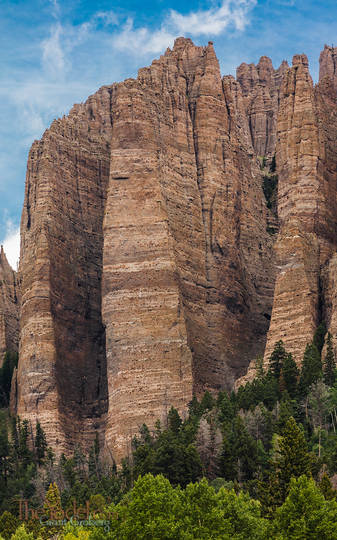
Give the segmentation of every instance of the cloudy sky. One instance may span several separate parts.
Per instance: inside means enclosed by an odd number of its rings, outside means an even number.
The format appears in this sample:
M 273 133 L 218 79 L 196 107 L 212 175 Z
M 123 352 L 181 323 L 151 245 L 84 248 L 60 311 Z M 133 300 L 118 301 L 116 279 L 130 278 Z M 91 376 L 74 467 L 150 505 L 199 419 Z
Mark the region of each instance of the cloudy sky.
M 83 0 L 0 0 L 0 227 L 0 243 L 4 243 L 10 261 L 14 267 L 18 258 L 18 229 L 23 198 L 26 160 L 29 148 L 34 139 L 39 138 L 54 118 L 67 113 L 73 104 L 83 101 L 101 85 L 136 76 L 138 68 L 147 65 L 173 43 L 174 38 L 180 35 L 190 36 L 197 45 L 207 44 L 208 39 L 213 39 L 223 74 L 235 73 L 235 68 L 242 62 L 257 62 L 262 54 L 272 57 L 275 68 L 286 58 L 290 62 L 293 54 L 305 52 L 309 58 L 313 79 L 317 80 L 319 52 L 325 44 L 337 43 L 336 21 L 337 17 L 337 0 L 234 0 L 214 1 L 142 0 L 93 1 Z

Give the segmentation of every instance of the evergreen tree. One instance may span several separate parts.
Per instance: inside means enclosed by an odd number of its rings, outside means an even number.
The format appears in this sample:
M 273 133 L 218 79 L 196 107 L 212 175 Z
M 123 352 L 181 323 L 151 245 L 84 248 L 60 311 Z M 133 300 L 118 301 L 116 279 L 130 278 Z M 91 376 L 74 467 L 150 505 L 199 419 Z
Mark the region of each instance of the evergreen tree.
M 322 375 L 322 365 L 321 361 L 320 354 L 315 344 L 308 344 L 306 347 L 303 359 L 300 378 L 299 383 L 299 394 L 303 397 L 308 393 L 310 386 L 318 380 Z
M 311 458 L 308 452 L 307 444 L 303 432 L 297 425 L 293 417 L 290 417 L 282 433 L 282 436 L 279 443 L 279 457 L 277 465 L 279 470 L 280 484 L 280 488 L 284 496 L 286 495 L 292 477 L 298 478 L 303 475 L 311 476 Z
M 47 443 L 45 433 L 41 426 L 39 422 L 37 420 L 36 427 L 36 434 L 34 443 L 36 456 L 38 464 L 42 465 L 44 459 L 46 454 L 47 447 Z
M 62 519 L 63 510 L 62 510 L 60 493 L 58 487 L 56 483 L 51 483 L 48 490 L 46 494 L 44 507 L 46 514 L 49 518 L 53 520 Z
M 316 346 L 320 356 L 324 345 L 324 341 L 326 333 L 326 326 L 324 322 L 322 322 L 317 328 L 313 338 L 313 342 L 312 343 Z
M 283 363 L 282 370 L 282 381 L 283 379 L 285 389 L 288 393 L 291 398 L 295 398 L 297 391 L 297 387 L 299 375 L 299 371 L 291 353 L 290 353 L 285 356 Z
M 327 350 L 324 362 L 323 369 L 324 377 L 324 381 L 330 388 L 334 385 L 336 378 L 336 367 L 333 349 L 332 342 L 332 337 L 330 333 L 328 333 L 327 342 Z
M 333 488 L 329 477 L 326 472 L 322 475 L 321 481 L 317 484 L 321 492 L 324 496 L 326 500 L 335 500 L 337 497 L 337 491 Z
M 291 482 L 289 494 L 285 502 L 276 512 L 276 518 L 274 524 L 274 534 L 269 535 L 271 538 L 284 539 L 290 540 L 294 539 L 317 540 L 315 539 L 328 540 L 332 540 L 337 538 L 337 502 L 325 500 L 312 478 L 306 476 L 302 476 L 297 479 L 293 478 Z
M 201 401 L 201 404 L 200 404 L 202 412 L 205 412 L 206 410 L 210 410 L 214 407 L 215 403 L 215 401 L 213 397 L 209 391 L 206 391 Z
M 287 355 L 282 340 L 280 340 L 275 344 L 274 349 L 270 357 L 269 362 L 269 368 L 272 373 L 276 379 L 279 379 L 284 361 Z
M 179 431 L 182 424 L 182 421 L 177 410 L 173 407 L 172 406 L 168 414 L 168 429 L 170 429 L 173 433 L 177 434 Z

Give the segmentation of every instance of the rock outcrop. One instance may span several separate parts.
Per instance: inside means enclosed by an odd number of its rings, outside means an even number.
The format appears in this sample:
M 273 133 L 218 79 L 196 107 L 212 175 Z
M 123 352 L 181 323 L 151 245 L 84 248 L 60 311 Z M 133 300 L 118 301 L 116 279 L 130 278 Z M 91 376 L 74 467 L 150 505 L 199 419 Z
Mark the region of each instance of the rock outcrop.
M 17 352 L 18 350 L 19 332 L 19 306 L 20 294 L 16 272 L 11 267 L 8 262 L 2 245 L 0 248 L 0 367 L 2 364 L 3 356 L 6 351 Z
M 257 66 L 242 64 L 237 70 L 237 80 L 230 76 L 221 77 L 212 43 L 198 48 L 189 39 L 177 38 L 175 45 L 149 67 L 140 69 L 137 78 L 104 87 L 49 128 L 40 141 L 34 142 L 28 161 L 25 202 L 22 216 L 20 277 L 22 284 L 20 358 L 16 381 L 16 412 L 34 422 L 38 418 L 57 453 L 68 452 L 78 444 L 87 450 L 98 432 L 108 454 L 119 460 L 126 453 L 132 437 L 145 421 L 151 428 L 159 417 L 165 423 L 169 406 L 174 405 L 183 415 L 193 394 L 232 388 L 235 381 L 247 371 L 249 361 L 264 353 L 266 364 L 276 341 L 281 339 L 300 364 L 305 346 L 321 320 L 325 320 L 337 341 L 337 286 L 334 273 L 337 266 L 337 177 L 336 50 L 326 47 L 321 56 L 321 80 L 314 88 L 305 55 L 294 56 L 292 69 L 284 61 L 276 71 L 268 58 L 262 57 Z M 241 382 L 254 376 L 253 363 Z
M 288 68 L 288 63 L 284 60 L 276 71 L 274 69 L 271 61 L 268 57 L 262 56 L 257 65 L 242 63 L 237 70 L 237 77 L 242 89 L 252 142 L 254 149 L 256 155 L 270 160 L 275 153 L 276 137 L 276 128 L 280 95 L 280 89 L 283 77 Z
M 20 358 L 18 373 L 17 411 L 23 418 L 39 419 L 57 452 L 70 450 L 77 443 L 87 448 L 98 430 L 109 451 L 118 459 L 125 453 L 128 442 L 144 421 L 151 426 L 158 417 L 165 421 L 167 410 L 172 404 L 183 413 L 194 392 L 231 388 L 236 378 L 244 372 L 252 355 L 263 354 L 271 311 L 274 281 L 273 238 L 267 231 L 268 211 L 262 189 L 261 170 L 254 152 L 241 86 L 233 77 L 221 77 L 212 42 L 206 47 L 195 47 L 189 39 L 178 38 L 174 47 L 148 68 L 139 70 L 138 78 L 103 88 L 83 105 L 75 106 L 68 116 L 53 123 L 41 140 L 33 144 L 28 163 L 25 201 L 21 227 L 22 239 L 21 251 L 22 301 Z
M 272 316 L 265 356 L 266 364 L 276 341 L 281 339 L 300 365 L 306 344 L 310 342 L 319 323 L 324 320 L 336 340 L 334 268 L 337 243 L 337 97 L 334 91 L 335 77 L 331 63 L 336 51 L 326 47 L 321 56 L 320 83 L 314 88 L 308 69 L 308 61 L 305 55 L 296 55 L 293 60 L 293 66 L 285 75 L 282 87 L 278 120 L 278 137 L 276 155 L 278 175 L 278 216 L 280 229 L 275 247 L 278 272 L 276 282 Z

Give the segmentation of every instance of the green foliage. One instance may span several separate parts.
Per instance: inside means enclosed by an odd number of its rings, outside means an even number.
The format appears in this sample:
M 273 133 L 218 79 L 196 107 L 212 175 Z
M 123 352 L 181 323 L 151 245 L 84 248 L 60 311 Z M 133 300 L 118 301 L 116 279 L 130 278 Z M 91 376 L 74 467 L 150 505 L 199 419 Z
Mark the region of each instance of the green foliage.
M 308 344 L 304 354 L 299 383 L 299 393 L 303 398 L 309 391 L 310 386 L 315 383 L 318 379 L 322 377 L 322 365 L 321 361 L 320 354 L 315 344 Z
M 323 366 L 324 381 L 327 385 L 331 387 L 334 385 L 336 378 L 336 366 L 333 349 L 332 342 L 332 337 L 330 333 L 328 333 L 327 342 L 327 350 Z
M 232 491 L 221 488 L 217 493 L 204 478 L 200 483 L 189 484 L 184 491 L 179 487 L 173 488 L 169 482 L 161 475 L 154 477 L 149 474 L 138 479 L 133 489 L 117 506 L 110 509 L 117 515 L 119 519 L 111 519 L 111 532 L 104 538 L 119 539 L 183 539 L 189 540 L 198 539 L 250 539 L 258 540 L 267 539 L 269 525 L 260 515 L 260 507 L 259 503 L 250 499 L 248 495 L 241 493 L 237 495 Z M 93 538 L 103 538 L 97 534 Z
M 27 532 L 27 531 L 24 524 L 22 524 L 11 537 L 11 540 L 34 540 L 34 536 L 33 533 L 31 533 Z M 35 538 L 35 540 L 40 540 L 40 536 L 38 539 Z
M 39 422 L 37 420 L 36 427 L 36 434 L 34 443 L 37 462 L 40 465 L 42 465 L 44 459 L 46 454 L 47 448 L 47 443 L 45 434 Z
M 13 515 L 9 512 L 5 511 L 0 518 L 0 533 L 2 537 L 6 540 L 10 539 L 13 534 L 14 534 L 16 530 L 19 525 L 19 521 L 18 518 Z
M 271 174 L 273 175 L 268 174 L 263 176 L 263 183 L 262 185 L 263 191 L 266 201 L 267 208 L 271 210 L 272 212 L 276 214 L 277 204 L 278 179 L 278 177 L 276 174 Z
M 291 417 L 287 422 L 281 438 L 279 442 L 279 457 L 276 465 L 279 470 L 280 489 L 283 494 L 286 494 L 288 490 L 291 478 L 297 478 L 303 475 L 311 476 L 311 466 L 312 464 L 310 455 L 308 451 L 307 444 L 303 432 L 297 425 L 293 417 Z
M 51 483 L 45 497 L 45 504 L 44 506 L 45 512 L 49 519 L 55 520 L 62 519 L 62 510 L 61 499 L 58 487 L 56 483 Z
M 329 476 L 325 472 L 322 476 L 322 477 L 319 483 L 318 482 L 318 487 L 326 500 L 332 500 L 337 499 L 337 492 L 332 486 Z
M 299 371 L 295 362 L 291 354 L 286 354 L 284 358 L 281 373 L 282 379 L 284 386 L 284 388 L 288 393 L 291 398 L 295 398 L 297 394 L 297 388 L 299 375 Z
M 140 433 L 140 438 L 134 438 L 133 443 L 133 459 L 132 472 L 134 478 L 147 473 L 159 474 L 163 474 L 170 480 L 173 485 L 179 485 L 186 486 L 188 482 L 195 481 L 201 477 L 202 467 L 199 455 L 193 443 L 196 432 L 196 425 L 193 420 L 183 423 L 177 411 L 172 407 L 168 415 L 168 428 L 162 431 L 157 430 L 155 434 L 151 435 L 146 425 L 144 425 Z
M 276 512 L 276 517 L 274 525 L 275 537 L 281 540 L 310 539 L 334 540 L 337 536 L 337 503 L 334 501 L 326 501 L 323 495 L 318 488 L 312 478 L 306 476 L 302 476 L 291 480 L 289 495 L 282 506 Z
M 283 364 L 288 355 L 287 356 L 282 339 L 275 344 L 274 349 L 270 357 L 269 362 L 269 368 L 275 378 L 279 380 Z
M 322 322 L 317 328 L 314 335 L 312 343 L 316 346 L 320 356 L 324 345 L 325 336 L 327 331 L 326 326 L 324 322 Z
M 0 371 L 0 407 L 8 407 L 9 403 L 11 384 L 14 369 L 18 364 L 18 354 L 11 352 L 6 352 L 4 356 L 2 368 L 1 366 Z

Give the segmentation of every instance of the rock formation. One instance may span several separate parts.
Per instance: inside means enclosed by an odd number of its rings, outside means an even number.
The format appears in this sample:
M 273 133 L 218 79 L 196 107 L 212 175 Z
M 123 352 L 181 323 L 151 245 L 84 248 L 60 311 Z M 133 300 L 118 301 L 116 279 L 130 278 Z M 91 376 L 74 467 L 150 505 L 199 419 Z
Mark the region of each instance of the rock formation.
M 74 106 L 68 116 L 56 121 L 32 147 L 28 161 L 25 201 L 22 215 L 20 276 L 22 283 L 20 358 L 17 376 L 17 413 L 33 422 L 38 418 L 57 453 L 70 451 L 78 444 L 87 449 L 98 432 L 107 452 L 118 460 L 126 453 L 130 440 L 145 421 L 151 428 L 159 417 L 164 423 L 171 404 L 183 414 L 193 394 L 232 388 L 235 380 L 246 372 L 250 360 L 264 354 L 266 362 L 276 341 L 282 338 L 298 362 L 319 321 L 324 318 L 337 336 L 336 239 L 336 50 L 326 47 L 321 56 L 321 82 L 314 89 L 304 54 L 294 57 L 292 69 L 284 61 L 276 71 L 267 57 L 262 57 L 257 65 L 240 65 L 236 80 L 231 76 L 221 77 L 212 43 L 198 48 L 188 39 L 177 38 L 174 47 L 146 68 L 140 69 L 137 78 L 102 88 L 83 104 Z M 272 205 L 267 199 L 264 182 L 274 181 L 278 173 L 278 202 Z
M 0 248 L 0 367 L 2 364 L 3 356 L 6 351 L 17 352 L 18 350 L 19 332 L 19 290 L 16 272 L 11 267 L 8 262 L 2 245 Z
M 242 63 L 237 70 L 237 79 L 241 86 L 244 98 L 245 107 L 248 119 L 250 132 L 255 154 L 260 157 L 271 158 L 275 152 L 276 138 L 276 128 L 278 111 L 280 96 L 280 89 L 283 77 L 288 68 L 288 63 L 284 60 L 277 70 L 274 70 L 271 60 L 268 57 L 262 56 L 257 65 Z
M 105 434 L 108 448 L 118 457 L 124 454 L 126 443 L 144 421 L 151 425 L 160 417 L 163 421 L 171 404 L 184 411 L 194 392 L 229 388 L 246 367 L 251 357 L 264 351 L 272 303 L 274 267 L 271 250 L 273 239 L 267 231 L 268 212 L 262 190 L 261 174 L 252 143 L 240 84 L 232 77 L 222 78 L 212 44 L 196 48 L 190 40 L 181 38 L 161 58 L 139 72 L 138 79 L 102 88 L 83 105 L 75 106 L 67 117 L 54 122 L 39 142 L 35 142 L 29 155 L 21 235 L 22 315 L 17 410 L 22 417 L 40 420 L 53 447 L 65 452 L 76 444 L 89 445 L 96 431 Z
M 281 91 L 278 118 L 278 138 L 276 148 L 276 157 L 278 176 L 278 208 L 279 232 L 275 248 L 278 272 L 276 280 L 272 316 L 265 355 L 266 364 L 276 341 L 281 338 L 298 363 L 301 362 L 306 344 L 311 341 L 318 324 L 324 320 L 336 340 L 335 311 L 334 263 L 337 243 L 337 96 L 334 91 L 335 73 L 331 67 L 337 50 L 326 47 L 320 57 L 320 82 L 314 89 L 308 68 L 308 61 L 306 55 L 296 55 L 293 60 L 293 66 L 284 77 Z

